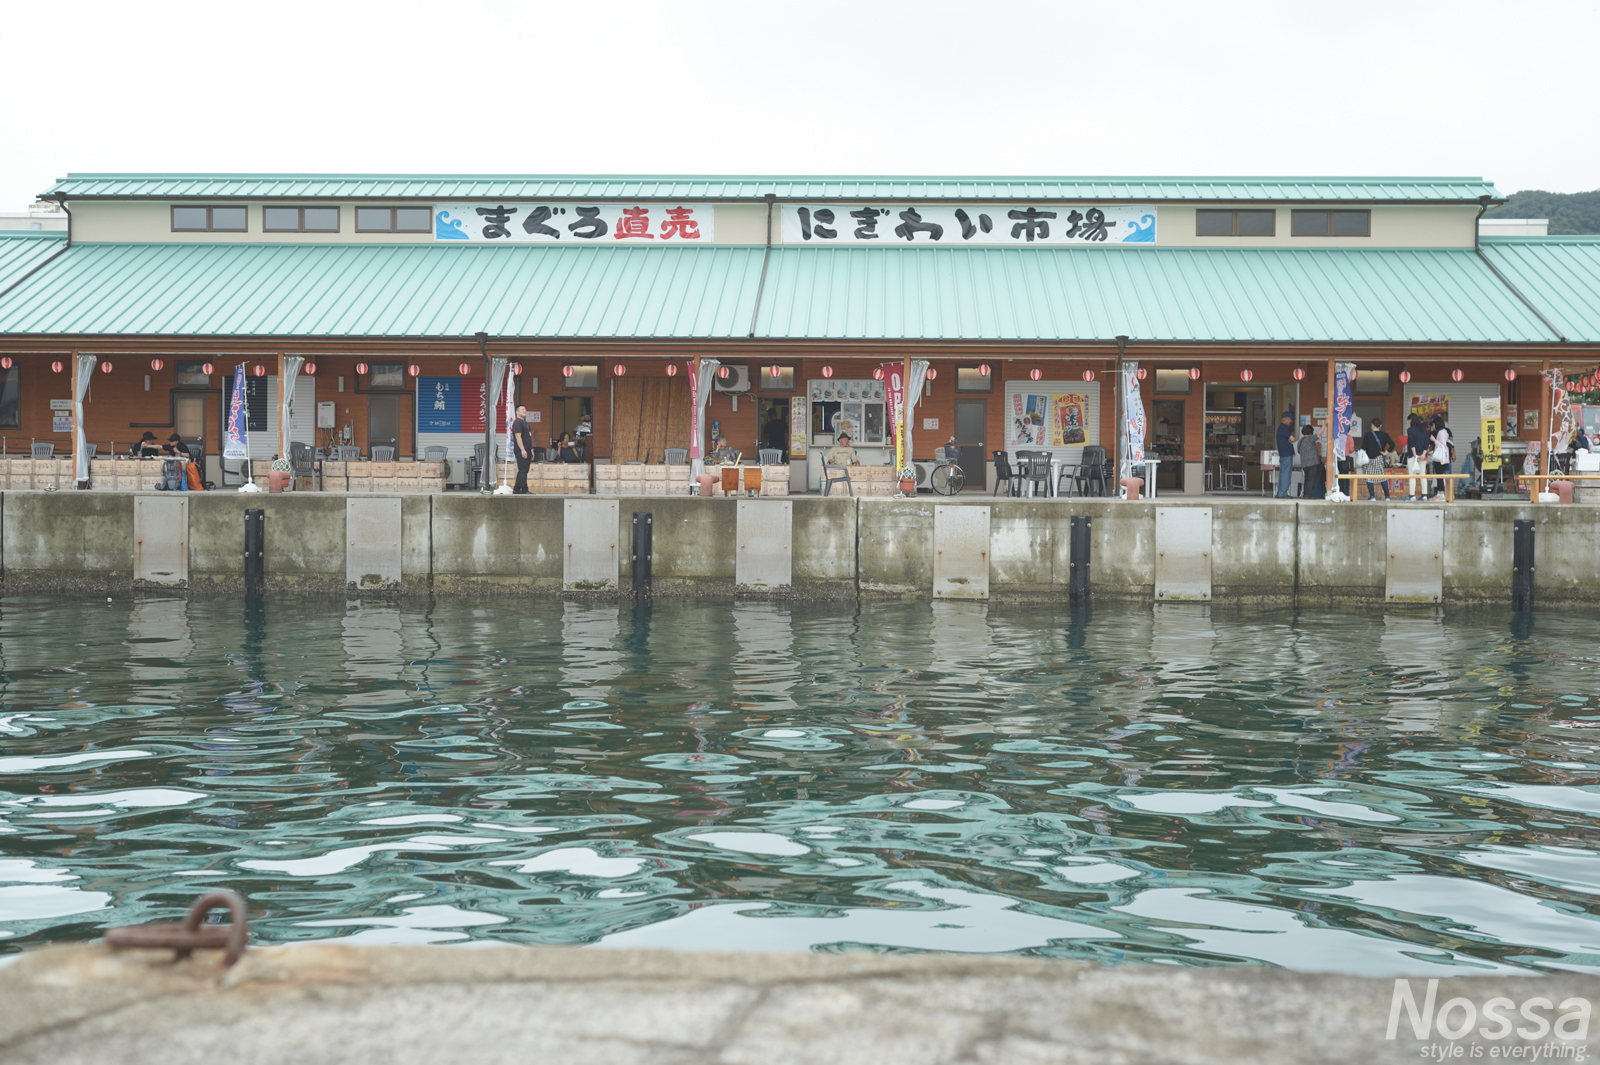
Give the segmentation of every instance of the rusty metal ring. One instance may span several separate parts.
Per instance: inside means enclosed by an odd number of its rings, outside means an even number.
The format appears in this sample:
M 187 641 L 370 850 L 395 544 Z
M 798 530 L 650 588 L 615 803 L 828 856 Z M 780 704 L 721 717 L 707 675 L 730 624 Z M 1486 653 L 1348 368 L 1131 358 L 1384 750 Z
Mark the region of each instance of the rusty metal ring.
M 163 923 L 124 926 L 106 930 L 105 941 L 113 949 L 173 949 L 176 961 L 188 957 L 194 949 L 221 949 L 225 951 L 224 966 L 232 966 L 245 951 L 248 941 L 248 919 L 245 901 L 239 894 L 230 890 L 218 889 L 202 895 L 191 906 L 181 924 Z M 208 912 L 219 907 L 228 909 L 233 923 L 226 925 L 203 925 L 202 920 Z
M 181 925 L 186 933 L 193 934 L 197 932 L 205 915 L 214 908 L 226 908 L 232 918 L 223 966 L 232 966 L 239 958 L 246 948 L 248 940 L 248 919 L 245 901 L 237 892 L 225 889 L 217 889 L 204 894 L 192 904 Z M 177 950 L 175 957 L 181 959 L 188 956 L 192 948 L 184 947 Z

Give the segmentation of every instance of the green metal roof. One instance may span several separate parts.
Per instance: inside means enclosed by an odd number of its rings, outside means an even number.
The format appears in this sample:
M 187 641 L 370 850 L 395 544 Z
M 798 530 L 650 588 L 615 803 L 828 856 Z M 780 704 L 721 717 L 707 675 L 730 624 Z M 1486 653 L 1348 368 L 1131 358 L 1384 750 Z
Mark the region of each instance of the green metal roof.
M 1484 253 L 1521 293 L 1537 306 L 1571 342 L 1600 342 L 1600 236 L 1557 236 L 1516 238 L 1483 238 L 1480 243 Z
M 64 231 L 0 230 L 0 292 L 2 292 L 30 269 L 62 248 L 68 234 Z
M 603 175 L 206 174 L 68 174 L 42 195 L 72 199 L 95 198 L 369 199 L 402 200 L 490 199 L 499 200 L 595 199 L 737 201 L 761 201 L 768 192 L 782 200 L 1055 201 L 1111 200 L 1154 201 L 1430 202 L 1476 202 L 1481 195 L 1501 198 L 1491 183 L 1475 177 L 1227 177 L 913 176 Z
M 1265 343 L 1550 343 L 1550 333 L 1470 250 L 990 248 L 776 248 L 772 251 L 755 334 L 766 339 L 985 341 L 1102 341 L 1120 334 L 1151 341 Z M 765 249 L 745 246 L 568 248 L 543 245 L 320 245 L 156 243 L 75 245 L 0 300 L 0 335 L 231 337 L 464 337 L 481 330 L 506 338 L 739 339 L 748 335 Z M 1592 315 L 1600 293 L 1592 288 L 1586 298 Z

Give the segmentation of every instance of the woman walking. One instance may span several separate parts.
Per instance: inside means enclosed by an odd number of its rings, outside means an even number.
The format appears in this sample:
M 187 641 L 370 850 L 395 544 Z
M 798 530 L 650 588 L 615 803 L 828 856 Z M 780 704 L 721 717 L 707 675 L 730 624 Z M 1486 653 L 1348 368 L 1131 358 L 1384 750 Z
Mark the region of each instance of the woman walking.
M 1450 443 L 1450 434 L 1442 415 L 1435 414 L 1432 419 L 1432 430 L 1430 440 L 1432 448 L 1431 457 L 1431 471 L 1435 474 L 1450 474 L 1452 470 L 1452 451 Z M 1434 482 L 1437 490 L 1434 496 L 1434 501 L 1444 501 L 1447 481 L 1441 479 Z

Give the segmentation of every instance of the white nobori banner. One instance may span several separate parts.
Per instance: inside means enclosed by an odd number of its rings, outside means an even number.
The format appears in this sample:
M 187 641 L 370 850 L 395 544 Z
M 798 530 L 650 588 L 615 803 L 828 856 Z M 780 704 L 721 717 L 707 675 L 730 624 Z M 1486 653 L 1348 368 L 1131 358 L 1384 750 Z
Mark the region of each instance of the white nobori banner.
M 503 242 L 540 242 L 581 245 L 632 243 L 656 245 L 679 243 L 706 244 L 714 242 L 714 210 L 711 204 L 697 203 L 497 203 L 440 203 L 434 206 L 434 237 L 438 241 Z
M 844 244 L 849 243 L 967 245 L 1088 244 L 1156 244 L 1156 210 L 1153 206 L 1016 204 L 914 204 L 784 204 L 782 210 L 781 240 L 787 244 Z

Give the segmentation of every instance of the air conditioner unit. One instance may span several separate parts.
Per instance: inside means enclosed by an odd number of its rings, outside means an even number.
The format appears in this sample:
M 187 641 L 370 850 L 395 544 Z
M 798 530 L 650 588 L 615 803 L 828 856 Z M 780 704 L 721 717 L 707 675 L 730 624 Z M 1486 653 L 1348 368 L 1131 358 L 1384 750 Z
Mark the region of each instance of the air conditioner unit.
M 914 460 L 913 464 L 916 470 L 916 487 L 920 490 L 931 490 L 930 476 L 937 463 L 929 460 Z
M 719 369 L 718 374 L 713 377 L 714 387 L 717 392 L 726 393 L 748 393 L 751 387 L 748 367 L 743 365 L 731 366 L 725 365 Z M 728 376 L 724 379 L 720 374 L 720 369 L 729 370 Z

